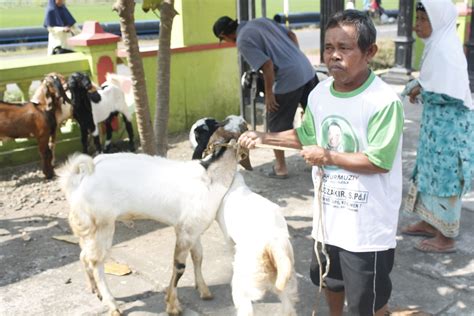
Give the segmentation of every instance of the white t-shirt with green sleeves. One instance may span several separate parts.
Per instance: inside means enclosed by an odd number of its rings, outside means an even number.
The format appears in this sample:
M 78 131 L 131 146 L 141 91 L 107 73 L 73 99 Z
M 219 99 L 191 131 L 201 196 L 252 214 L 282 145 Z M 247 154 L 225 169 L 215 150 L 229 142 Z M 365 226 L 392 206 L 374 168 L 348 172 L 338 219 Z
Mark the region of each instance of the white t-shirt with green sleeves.
M 317 144 L 327 149 L 343 152 L 363 152 L 374 165 L 390 171 L 386 173 L 364 174 L 349 171 L 328 165 L 323 168 L 321 199 L 324 211 L 321 218 L 318 195 L 320 175 L 318 167 L 313 167 L 312 175 L 315 186 L 315 206 L 312 237 L 319 241 L 324 239 L 325 243 L 354 252 L 381 251 L 396 247 L 396 232 L 402 193 L 402 174 L 401 157 L 402 137 L 404 118 L 402 103 L 394 91 L 378 77 L 371 73 L 366 82 L 356 90 L 345 93 L 334 91 L 332 76 L 318 84 L 309 96 L 308 103 L 302 126 L 296 129 L 300 142 L 305 146 Z M 324 220 L 323 225 L 318 224 L 320 219 Z

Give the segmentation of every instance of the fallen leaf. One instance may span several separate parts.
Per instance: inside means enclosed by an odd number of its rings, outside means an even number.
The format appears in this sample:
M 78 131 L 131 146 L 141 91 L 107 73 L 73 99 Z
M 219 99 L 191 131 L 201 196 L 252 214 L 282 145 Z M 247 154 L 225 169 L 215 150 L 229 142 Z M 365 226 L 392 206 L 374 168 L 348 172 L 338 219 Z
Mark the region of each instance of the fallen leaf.
M 6 229 L 0 228 L 0 236 L 3 236 L 10 235 L 10 232 Z
M 78 244 L 79 242 L 79 238 L 73 235 L 55 235 L 57 236 L 52 236 L 52 238 L 57 240 L 64 241 L 69 243 Z
M 132 272 L 130 268 L 125 264 L 121 264 L 116 262 L 106 262 L 104 266 L 105 273 L 108 274 L 120 276 L 126 275 L 131 273 Z

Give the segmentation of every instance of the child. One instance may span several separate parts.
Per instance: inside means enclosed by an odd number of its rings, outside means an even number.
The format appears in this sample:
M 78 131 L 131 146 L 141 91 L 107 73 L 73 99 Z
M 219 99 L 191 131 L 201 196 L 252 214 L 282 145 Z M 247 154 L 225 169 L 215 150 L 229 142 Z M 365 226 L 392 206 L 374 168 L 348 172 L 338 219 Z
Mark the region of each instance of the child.
M 324 50 L 324 61 L 328 68 L 331 77 L 320 83 L 310 94 L 303 124 L 300 128 L 276 133 L 247 132 L 240 137 L 239 142 L 243 147 L 252 148 L 259 144 L 265 144 L 303 149 L 300 154 L 313 168 L 313 178 L 317 200 L 314 214 L 312 237 L 328 251 L 330 261 L 328 274 L 324 281 L 325 292 L 331 315 L 342 315 L 344 299 L 347 299 L 349 313 L 359 315 L 384 315 L 392 288 L 389 275 L 393 267 L 396 230 L 402 191 L 401 142 L 404 118 L 402 105 L 395 92 L 369 69 L 369 63 L 377 51 L 375 28 L 370 18 L 362 12 L 354 10 L 346 10 L 331 17 L 326 27 Z M 336 124 L 340 128 L 338 150 L 330 150 L 329 128 Z M 319 267 L 314 254 L 310 274 L 315 285 L 320 284 Z M 318 193 L 321 189 L 320 202 Z
M 466 57 L 456 32 L 457 12 L 455 5 L 449 0 L 438 0 L 436 1 L 421 1 L 417 3 L 415 32 L 425 43 L 418 85 L 410 84 L 408 94 L 412 103 L 421 96 L 423 107 L 417 156 L 413 176 L 418 198 L 412 208 L 405 210 L 417 215 L 421 221 L 401 229 L 404 234 L 429 237 L 416 245 L 416 249 L 424 252 L 447 253 L 456 251 L 454 238 L 459 234 L 461 211 L 461 196 L 470 190 L 474 152 L 473 106 L 469 86 Z

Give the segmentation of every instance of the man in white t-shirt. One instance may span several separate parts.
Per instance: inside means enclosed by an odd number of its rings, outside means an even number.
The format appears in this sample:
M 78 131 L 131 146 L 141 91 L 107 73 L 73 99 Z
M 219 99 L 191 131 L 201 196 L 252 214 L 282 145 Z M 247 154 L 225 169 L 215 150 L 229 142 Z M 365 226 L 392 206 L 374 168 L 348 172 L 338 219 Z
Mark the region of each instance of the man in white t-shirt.
M 325 248 L 330 258 L 329 270 L 323 284 L 331 315 L 342 315 L 345 298 L 351 315 L 385 315 L 392 288 L 389 275 L 393 267 L 396 231 L 402 191 L 401 149 L 404 116 L 402 104 L 394 91 L 371 71 L 368 64 L 377 51 L 375 27 L 369 17 L 361 11 L 347 10 L 331 16 L 326 27 L 324 50 L 324 61 L 328 68 L 330 77 L 321 83 L 310 93 L 303 123 L 300 128 L 278 133 L 247 132 L 240 137 L 239 143 L 245 147 L 252 148 L 259 144 L 264 144 L 296 148 L 302 148 L 301 155 L 313 168 L 313 178 L 316 198 L 312 237 L 317 241 L 315 249 Z M 320 285 L 319 264 L 314 253 L 310 273 L 313 283 Z M 322 264 L 323 273 L 326 267 Z

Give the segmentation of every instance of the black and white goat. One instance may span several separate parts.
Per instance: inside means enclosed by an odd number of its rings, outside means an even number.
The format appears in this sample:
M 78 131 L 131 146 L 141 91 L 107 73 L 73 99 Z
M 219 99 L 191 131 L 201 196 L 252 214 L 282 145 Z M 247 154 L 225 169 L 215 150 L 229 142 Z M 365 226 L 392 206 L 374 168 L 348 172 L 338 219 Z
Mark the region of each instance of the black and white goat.
M 278 205 L 249 189 L 240 173 L 236 173 L 231 187 L 224 197 L 217 214 L 216 219 L 224 235 L 234 246 L 235 253 L 234 258 L 232 284 L 232 297 L 239 316 L 253 315 L 252 301 L 260 300 L 268 289 L 277 294 L 283 305 L 282 315 L 297 315 L 294 306 L 297 300 L 297 282 L 295 274 L 293 249 L 289 237 L 287 224 Z M 209 118 L 193 125 L 190 135 L 195 134 L 196 148 L 192 156 L 202 156 L 202 141 L 213 143 L 221 137 L 218 132 L 211 133 L 213 124 Z M 246 123 L 241 117 L 231 116 L 218 125 L 227 130 L 241 129 L 237 126 Z M 211 122 L 210 126 L 202 126 Z
M 190 251 L 194 266 L 196 284 L 202 299 L 208 299 L 212 296 L 201 274 L 202 252 L 200 236 L 213 222 L 222 199 L 233 181 L 241 151 L 234 146 L 239 134 L 226 134 L 219 139 L 219 143 L 212 143 L 213 152 L 201 161 L 176 161 L 142 154 L 122 153 L 106 155 L 99 155 L 93 159 L 83 154 L 70 158 L 60 173 L 60 183 L 70 205 L 69 222 L 74 234 L 79 237 L 81 249 L 80 259 L 84 266 L 93 292 L 109 307 L 112 314 L 119 315 L 119 309 L 105 281 L 104 272 L 104 261 L 111 247 L 116 220 L 131 220 L 135 218 L 150 218 L 175 227 L 176 241 L 173 263 L 173 272 L 166 295 L 166 311 L 170 314 L 179 314 L 181 310 L 177 295 L 177 284 L 184 272 L 187 255 Z
M 101 89 L 96 89 L 94 85 L 87 74 L 78 72 L 74 72 L 68 80 L 69 88 L 71 92 L 73 108 L 73 117 L 78 121 L 81 131 L 81 141 L 83 149 L 83 153 L 87 153 L 87 144 L 88 134 L 92 133 L 97 152 L 102 152 L 102 148 L 99 135 L 99 128 L 98 124 L 105 121 L 106 130 L 105 153 L 110 150 L 112 134 L 112 127 L 111 123 L 114 116 L 121 114 L 129 137 L 129 151 L 135 151 L 133 126 L 132 125 L 132 116 L 125 101 L 125 97 L 118 85 L 110 76 L 106 76 L 106 81 L 102 84 Z

